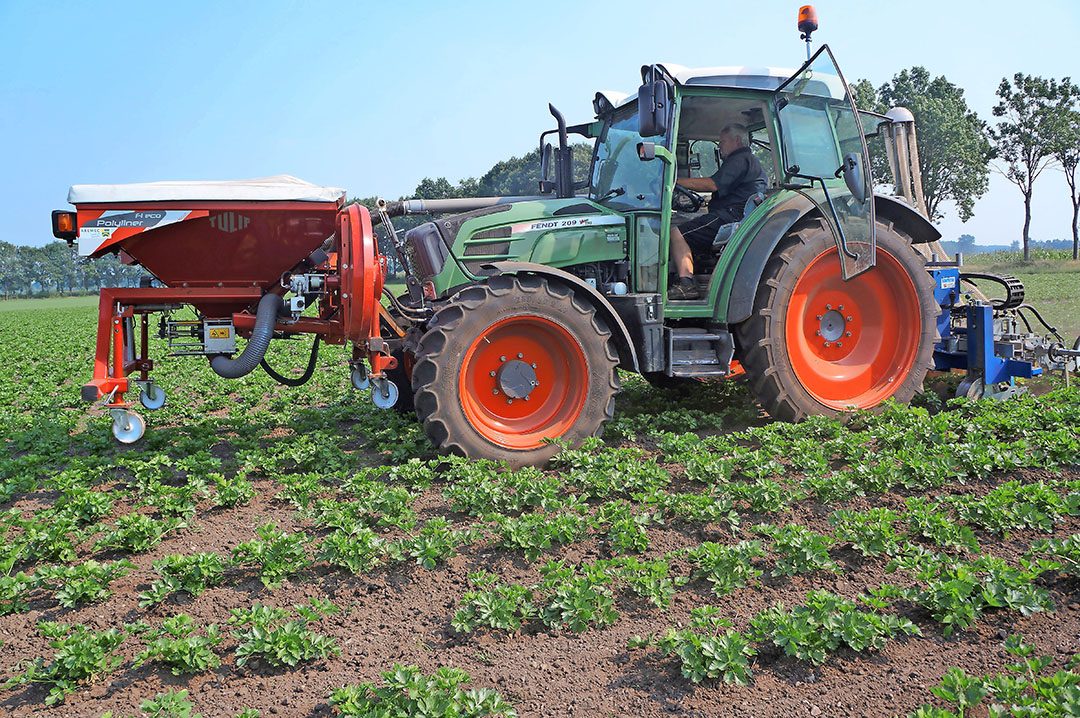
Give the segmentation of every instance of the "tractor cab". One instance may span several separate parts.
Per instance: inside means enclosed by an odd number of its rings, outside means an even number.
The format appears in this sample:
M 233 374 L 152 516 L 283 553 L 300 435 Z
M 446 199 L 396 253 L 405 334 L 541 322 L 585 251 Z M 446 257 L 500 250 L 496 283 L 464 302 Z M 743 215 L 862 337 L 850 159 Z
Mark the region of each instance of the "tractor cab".
M 874 212 L 867 151 L 861 122 L 845 83 L 828 47 L 824 46 L 798 71 L 769 68 L 727 67 L 692 69 L 671 65 L 653 65 L 642 68 L 644 83 L 638 92 L 639 128 L 643 143 L 651 143 L 642 158 L 659 157 L 674 168 L 662 191 L 672 194 L 671 211 L 663 214 L 661 232 L 669 246 L 671 229 L 713 210 L 704 196 L 680 186 L 681 178 L 709 178 L 723 165 L 719 145 L 722 129 L 737 127 L 769 179 L 763 195 L 737 209 L 737 216 L 718 220 L 711 247 L 692 244 L 694 270 L 702 298 L 668 303 L 668 313 L 674 317 L 710 317 L 718 304 L 725 305 L 730 287 L 724 285 L 732 263 L 738 264 L 750 241 L 761 228 L 760 220 L 771 215 L 781 197 L 797 193 L 820 213 L 835 236 L 845 280 L 865 271 L 874 265 Z M 655 111 L 662 104 L 670 108 L 665 114 Z M 673 279 L 673 268 L 667 267 L 667 279 Z

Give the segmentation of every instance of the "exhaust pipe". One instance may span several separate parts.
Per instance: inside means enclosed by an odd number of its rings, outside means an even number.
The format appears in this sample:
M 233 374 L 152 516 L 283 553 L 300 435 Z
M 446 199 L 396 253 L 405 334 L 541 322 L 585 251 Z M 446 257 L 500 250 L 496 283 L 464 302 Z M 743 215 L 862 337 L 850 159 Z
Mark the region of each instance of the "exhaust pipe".
M 214 357 L 211 361 L 211 369 L 223 378 L 233 379 L 242 377 L 250 373 L 262 362 L 273 334 L 273 329 L 278 317 L 288 315 L 283 298 L 276 294 L 271 293 L 263 296 L 257 306 L 255 324 L 250 338 L 241 354 L 234 359 L 221 355 Z

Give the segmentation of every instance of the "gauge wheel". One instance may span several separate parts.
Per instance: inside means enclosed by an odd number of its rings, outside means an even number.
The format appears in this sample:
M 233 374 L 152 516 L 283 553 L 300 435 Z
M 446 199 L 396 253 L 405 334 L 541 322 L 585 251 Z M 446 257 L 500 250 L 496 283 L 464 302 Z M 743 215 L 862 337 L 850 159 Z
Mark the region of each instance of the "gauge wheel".
M 613 416 L 615 396 L 619 386 L 616 370 L 619 357 L 610 331 L 591 304 L 576 296 L 567 286 L 532 275 L 502 275 L 461 291 L 433 317 L 420 343 L 412 373 L 415 410 L 429 438 L 438 448 L 473 458 L 502 459 L 514 467 L 543 464 L 559 447 L 544 440 L 558 438 L 572 446 L 600 433 L 603 423 Z
M 781 241 L 764 270 L 756 295 L 752 316 L 736 328 L 740 356 L 754 394 L 772 417 L 793 422 L 812 414 L 834 415 L 847 409 L 874 409 L 890 398 L 905 404 L 921 389 L 938 338 L 937 321 L 941 309 L 934 299 L 933 284 L 922 258 L 893 226 L 879 222 L 876 229 L 877 243 L 876 266 L 847 281 L 842 280 L 839 255 L 831 231 L 819 218 L 797 225 Z

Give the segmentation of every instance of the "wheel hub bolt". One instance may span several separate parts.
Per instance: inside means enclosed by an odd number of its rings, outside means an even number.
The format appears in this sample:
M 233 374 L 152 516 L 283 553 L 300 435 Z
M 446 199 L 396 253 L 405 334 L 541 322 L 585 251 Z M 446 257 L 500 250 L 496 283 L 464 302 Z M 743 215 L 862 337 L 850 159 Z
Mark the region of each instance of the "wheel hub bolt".
M 488 374 L 492 377 L 494 377 L 496 376 L 496 372 L 493 370 Z
M 517 357 L 519 359 L 523 359 L 523 353 L 518 352 Z
M 825 341 L 824 344 L 825 347 L 829 347 L 830 346 L 830 342 L 829 341 Z
M 846 321 L 850 322 L 853 321 L 853 317 L 851 316 L 846 316 Z
M 822 318 L 822 316 L 821 314 L 817 314 L 819 315 L 816 315 L 816 318 L 819 322 Z
M 494 389 L 493 390 L 493 395 L 497 395 L 499 394 L 499 390 L 500 389 L 496 388 Z
M 842 343 L 843 342 L 838 341 L 837 340 L 836 345 L 838 348 L 843 346 Z
M 844 305 L 838 305 L 838 309 L 839 311 L 843 311 L 844 309 Z
M 509 398 L 506 401 L 507 404 L 509 405 L 513 403 L 513 400 Z
M 534 369 L 538 368 L 537 367 L 537 365 L 534 361 L 534 363 L 531 363 L 531 367 Z
M 830 310 L 832 309 L 832 305 L 830 304 L 826 304 L 826 310 Z
M 846 331 L 845 334 L 846 337 L 850 337 L 852 336 L 852 332 L 850 331 Z
M 505 362 L 506 360 L 506 356 L 500 356 L 500 362 Z

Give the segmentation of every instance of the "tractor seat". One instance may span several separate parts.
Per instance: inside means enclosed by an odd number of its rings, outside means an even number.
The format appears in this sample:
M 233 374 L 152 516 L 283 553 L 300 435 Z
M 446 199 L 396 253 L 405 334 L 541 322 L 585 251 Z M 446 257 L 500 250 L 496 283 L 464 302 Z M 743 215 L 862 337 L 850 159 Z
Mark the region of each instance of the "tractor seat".
M 742 220 L 735 222 L 722 225 L 717 229 L 716 236 L 713 241 L 712 248 L 714 254 L 719 254 L 734 235 Z M 760 205 L 765 201 L 765 194 L 758 192 L 750 197 L 745 204 L 743 212 L 743 220 L 747 217 Z

